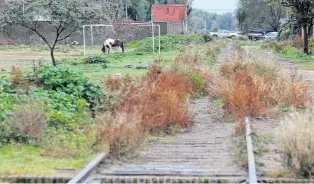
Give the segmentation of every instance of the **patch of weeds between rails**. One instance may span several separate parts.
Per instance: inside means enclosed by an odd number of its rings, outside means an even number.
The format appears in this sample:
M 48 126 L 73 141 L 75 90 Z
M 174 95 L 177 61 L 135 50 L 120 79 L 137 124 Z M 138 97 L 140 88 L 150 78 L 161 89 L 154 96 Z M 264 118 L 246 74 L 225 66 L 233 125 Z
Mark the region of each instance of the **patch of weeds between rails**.
M 259 157 L 268 152 L 267 146 L 267 142 L 271 141 L 273 139 L 273 135 L 267 134 L 261 134 L 257 135 L 253 133 L 251 133 L 252 138 L 253 142 L 253 151 L 256 157 L 255 160 L 256 165 L 257 169 L 263 166 L 263 163 L 257 161 Z M 244 133 L 243 135 L 233 137 L 234 148 L 233 146 L 233 148 L 236 154 L 236 157 L 235 162 L 242 167 L 247 169 L 248 168 L 247 149 L 246 137 Z

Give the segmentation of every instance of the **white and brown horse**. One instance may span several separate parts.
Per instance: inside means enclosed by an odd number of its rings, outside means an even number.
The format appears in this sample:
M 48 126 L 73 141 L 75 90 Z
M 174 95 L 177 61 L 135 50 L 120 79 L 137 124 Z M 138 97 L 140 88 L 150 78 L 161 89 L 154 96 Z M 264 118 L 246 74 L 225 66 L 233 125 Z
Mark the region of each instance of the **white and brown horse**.
M 118 39 L 110 39 L 110 38 L 106 40 L 103 45 L 102 50 L 103 53 L 106 53 L 106 49 L 108 49 L 108 53 L 110 53 L 110 51 L 111 51 L 113 47 L 118 47 L 122 49 L 122 52 L 124 52 L 124 44 L 122 40 Z

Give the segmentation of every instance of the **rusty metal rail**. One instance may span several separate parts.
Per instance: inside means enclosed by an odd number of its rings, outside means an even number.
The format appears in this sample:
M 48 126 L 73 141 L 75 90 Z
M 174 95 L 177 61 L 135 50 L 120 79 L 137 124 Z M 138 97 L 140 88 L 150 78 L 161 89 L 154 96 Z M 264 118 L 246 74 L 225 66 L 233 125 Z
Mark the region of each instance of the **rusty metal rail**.
M 94 170 L 99 164 L 100 162 L 106 158 L 107 154 L 108 153 L 102 153 L 97 156 L 82 170 L 73 178 L 72 178 L 68 183 L 74 184 L 79 183 L 84 183 L 85 181 L 88 177 Z
M 251 183 L 256 183 L 258 182 L 256 172 L 255 160 L 254 157 L 253 146 L 251 134 L 249 119 L 248 117 L 245 117 L 246 136 L 247 149 L 248 163 L 248 182 Z

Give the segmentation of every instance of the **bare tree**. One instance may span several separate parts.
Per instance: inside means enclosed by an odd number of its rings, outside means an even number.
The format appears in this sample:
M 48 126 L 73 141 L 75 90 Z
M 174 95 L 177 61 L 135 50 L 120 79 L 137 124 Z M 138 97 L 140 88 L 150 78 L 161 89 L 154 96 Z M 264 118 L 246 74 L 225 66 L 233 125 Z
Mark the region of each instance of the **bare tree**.
M 4 0 L 4 6 L 0 6 L 0 24 L 7 25 L 19 25 L 24 27 L 36 33 L 46 44 L 49 48 L 52 61 L 53 65 L 56 66 L 56 60 L 54 54 L 54 50 L 58 42 L 62 41 L 66 39 L 72 35 L 79 27 L 84 21 L 90 19 L 88 11 L 90 8 L 87 3 L 83 0 L 70 0 L 66 1 L 62 0 L 26 0 L 22 1 L 18 0 Z M 45 30 L 40 29 L 39 24 L 44 22 L 54 29 L 55 35 L 54 39 L 50 41 L 45 34 Z
M 98 0 L 97 3 L 97 10 L 94 12 L 97 12 L 97 15 L 94 16 L 98 18 L 100 22 L 103 21 L 107 24 L 112 24 L 121 20 L 125 17 L 124 5 L 125 3 L 121 0 Z

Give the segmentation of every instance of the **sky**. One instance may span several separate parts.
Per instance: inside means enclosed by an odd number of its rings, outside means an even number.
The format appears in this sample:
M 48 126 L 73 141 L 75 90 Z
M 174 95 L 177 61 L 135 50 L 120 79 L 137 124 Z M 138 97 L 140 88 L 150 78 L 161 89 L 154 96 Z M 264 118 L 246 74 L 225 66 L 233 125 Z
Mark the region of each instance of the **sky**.
M 194 0 L 193 4 L 193 8 L 205 10 L 210 12 L 217 13 L 221 14 L 227 12 L 234 12 L 235 8 L 236 10 L 238 0 Z

